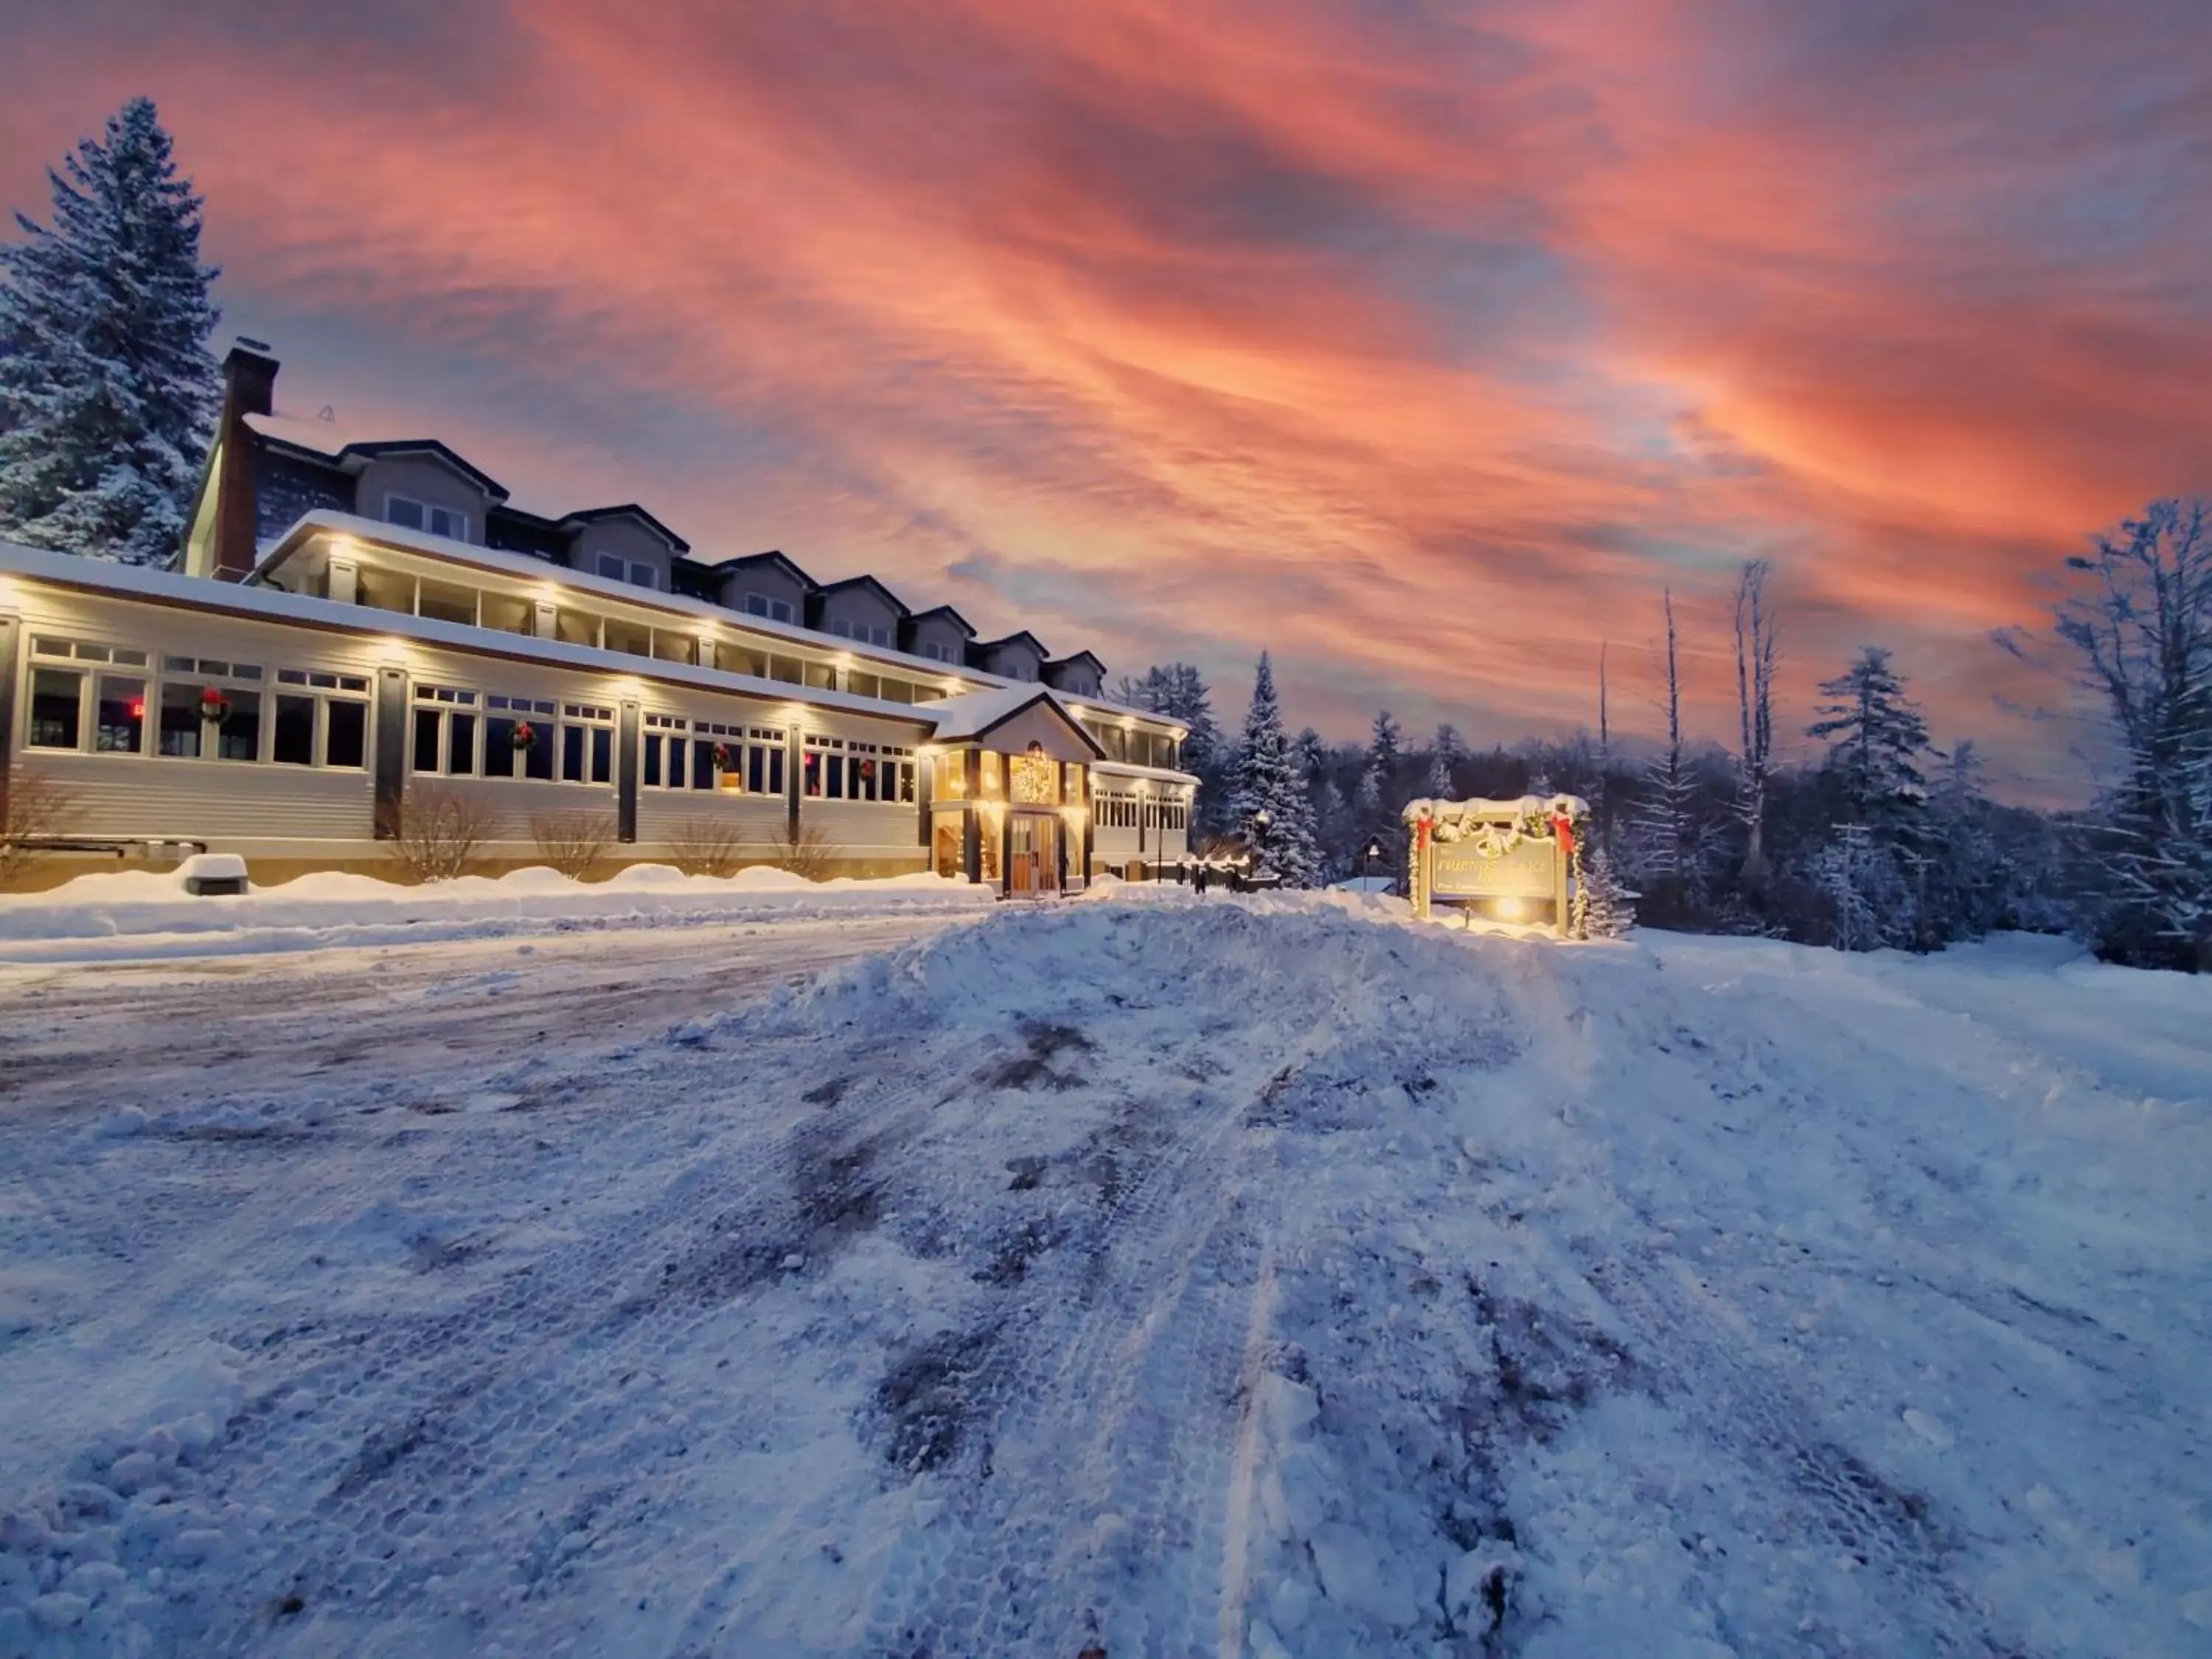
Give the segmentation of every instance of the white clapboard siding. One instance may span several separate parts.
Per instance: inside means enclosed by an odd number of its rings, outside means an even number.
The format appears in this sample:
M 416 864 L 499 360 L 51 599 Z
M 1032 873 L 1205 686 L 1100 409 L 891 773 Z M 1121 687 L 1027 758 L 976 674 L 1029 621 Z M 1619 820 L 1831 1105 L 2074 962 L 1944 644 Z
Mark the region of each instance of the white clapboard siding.
M 29 750 L 18 757 L 23 769 L 53 780 L 66 793 L 71 806 L 62 832 L 73 836 L 178 837 L 221 842 L 223 848 L 252 856 L 281 855 L 305 842 L 333 857 L 340 854 L 330 843 L 367 843 L 373 836 L 373 793 L 367 771 L 345 771 L 155 757 L 57 754 Z
M 640 791 L 637 829 L 640 845 L 664 846 L 683 835 L 686 825 L 693 822 L 726 825 L 739 837 L 744 857 L 763 860 L 784 849 L 787 840 L 787 806 L 782 795 L 750 795 L 722 791 L 686 791 L 647 789 Z
M 918 807 L 913 805 L 805 799 L 801 804 L 801 829 L 817 828 L 828 837 L 838 855 L 878 858 L 910 856 L 918 862 L 925 856 L 920 838 Z

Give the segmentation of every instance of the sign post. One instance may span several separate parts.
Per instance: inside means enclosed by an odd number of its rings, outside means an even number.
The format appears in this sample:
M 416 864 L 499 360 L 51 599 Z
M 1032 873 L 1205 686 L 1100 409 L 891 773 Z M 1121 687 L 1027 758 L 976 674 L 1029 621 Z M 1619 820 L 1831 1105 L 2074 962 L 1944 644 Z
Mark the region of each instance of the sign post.
M 1581 893 L 1578 828 L 1588 817 L 1588 805 L 1578 797 L 1561 795 L 1504 800 L 1416 800 L 1401 814 L 1409 833 L 1408 890 L 1415 916 L 1426 920 L 1437 904 L 1498 921 L 1547 926 L 1556 938 L 1576 936 Z

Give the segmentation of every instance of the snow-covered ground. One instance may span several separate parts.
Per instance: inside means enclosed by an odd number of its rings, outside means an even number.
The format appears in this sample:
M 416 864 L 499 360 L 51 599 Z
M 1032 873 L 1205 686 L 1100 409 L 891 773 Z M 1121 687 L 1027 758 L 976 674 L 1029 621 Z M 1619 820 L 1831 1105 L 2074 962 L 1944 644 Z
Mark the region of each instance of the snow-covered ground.
M 2007 940 L 1925 963 L 1674 938 L 1580 949 L 1406 925 L 1391 901 L 1144 892 L 958 924 L 945 915 L 626 929 L 280 957 L 0 971 L 0 1653 L 1054 1656 L 2189 1656 L 2212 1651 L 2211 985 L 2096 967 L 2045 941 Z M 791 972 L 865 952 L 795 988 Z
M 817 881 L 770 866 L 751 866 L 729 877 L 688 876 L 670 866 L 646 864 L 625 867 L 604 881 L 580 882 L 543 866 L 413 885 L 353 873 L 325 872 L 229 896 L 190 895 L 182 879 L 191 866 L 172 872 L 131 871 L 92 873 L 43 892 L 0 895 L 0 963 L 58 963 L 252 954 L 534 934 L 553 925 L 608 929 L 964 911 L 978 915 L 994 905 L 991 890 L 924 872 L 882 878 Z

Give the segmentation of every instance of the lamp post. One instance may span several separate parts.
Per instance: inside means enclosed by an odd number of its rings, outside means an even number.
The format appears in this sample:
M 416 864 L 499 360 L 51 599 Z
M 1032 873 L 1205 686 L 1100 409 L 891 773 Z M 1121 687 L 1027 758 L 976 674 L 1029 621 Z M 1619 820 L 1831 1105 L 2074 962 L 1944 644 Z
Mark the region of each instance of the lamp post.
M 1255 863 L 1261 867 L 1254 870 L 1255 877 L 1264 874 L 1266 842 L 1272 820 L 1270 813 L 1264 807 L 1254 814 Z
M 1361 878 L 1364 883 L 1369 873 L 1369 868 L 1372 861 L 1382 856 L 1382 849 L 1377 838 L 1370 837 L 1363 848 L 1362 854 Z

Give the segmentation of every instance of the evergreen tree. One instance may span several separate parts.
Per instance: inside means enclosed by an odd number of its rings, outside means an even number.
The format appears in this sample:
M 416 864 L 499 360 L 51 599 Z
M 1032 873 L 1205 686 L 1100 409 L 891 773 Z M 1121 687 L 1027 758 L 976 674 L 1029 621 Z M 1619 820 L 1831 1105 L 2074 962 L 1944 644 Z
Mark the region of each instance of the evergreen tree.
M 2085 830 L 2087 930 L 2108 959 L 2199 970 L 2212 969 L 2212 502 L 2168 499 L 2096 539 L 2094 555 L 2066 561 L 2081 580 L 2055 609 L 2056 633 L 2078 656 L 2079 678 L 2105 702 L 2124 764 Z
M 1583 937 L 1597 939 L 1621 937 L 1635 926 L 1634 894 L 1624 886 L 1615 872 L 1609 851 L 1602 841 L 1593 842 L 1584 860 L 1581 910 Z
M 1402 750 L 1402 733 L 1390 710 L 1379 710 L 1371 726 L 1368 755 L 1368 766 L 1380 775 L 1386 785 Z
M 139 564 L 166 564 L 176 555 L 218 401 L 218 373 L 207 345 L 218 316 L 208 292 L 216 271 L 198 263 L 201 201 L 179 173 L 151 100 L 137 98 L 107 122 L 103 139 L 82 141 L 58 173 L 50 169 L 54 222 L 50 229 L 18 213 L 27 240 L 0 250 L 0 532 L 28 544 Z
M 1843 675 L 1821 684 L 1820 719 L 1808 729 L 1808 736 L 1832 739 L 1829 764 L 1838 778 L 1850 817 L 1884 839 L 1896 842 L 1911 838 L 1919 830 L 1925 804 L 1924 779 L 1918 764 L 1929 748 L 1927 726 L 1917 706 L 1905 696 L 1903 681 L 1889 665 L 1889 652 L 1869 646 Z
M 1234 830 L 1248 836 L 1255 850 L 1256 872 L 1279 876 L 1286 886 L 1309 887 L 1319 884 L 1322 872 L 1315 838 L 1312 803 L 1298 756 L 1293 752 L 1284 731 L 1269 655 L 1264 650 L 1257 665 L 1254 692 L 1235 766 L 1229 817 Z M 1263 830 L 1260 822 L 1262 812 L 1267 818 Z
M 1454 789 L 1452 765 L 1444 750 L 1440 747 L 1431 750 L 1425 786 L 1425 793 L 1431 799 L 1450 799 L 1454 798 Z

